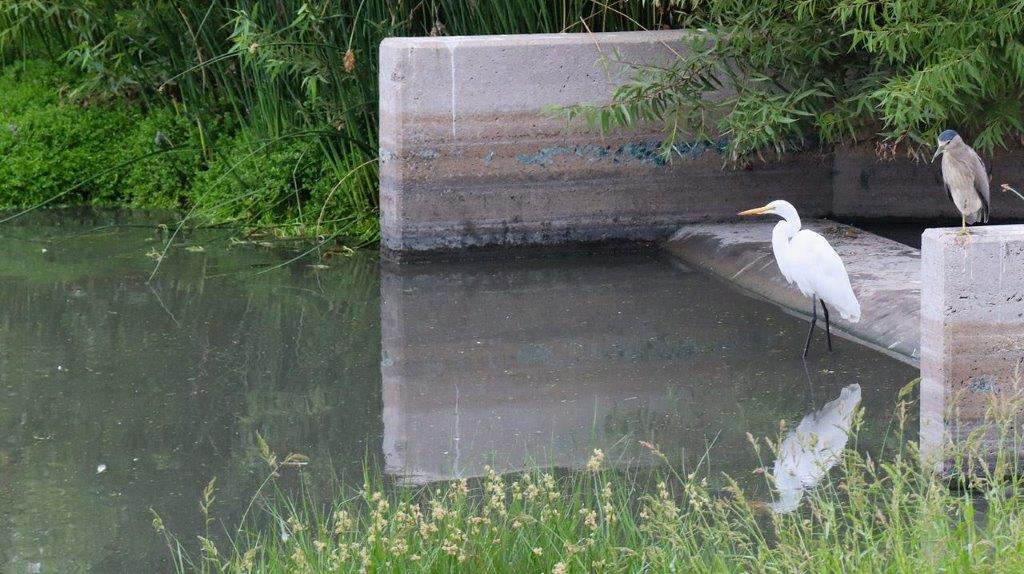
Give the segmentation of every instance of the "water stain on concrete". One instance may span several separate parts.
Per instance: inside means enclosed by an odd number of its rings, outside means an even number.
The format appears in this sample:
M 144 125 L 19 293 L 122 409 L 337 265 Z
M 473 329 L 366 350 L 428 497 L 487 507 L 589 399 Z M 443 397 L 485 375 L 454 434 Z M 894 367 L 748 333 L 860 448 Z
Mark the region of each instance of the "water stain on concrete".
M 987 375 L 982 375 L 980 376 L 974 377 L 969 380 L 969 388 L 972 393 L 987 393 L 994 392 L 996 387 L 996 382 L 993 376 Z
M 430 160 L 437 159 L 440 155 L 438 151 L 430 148 L 426 148 L 424 149 L 420 149 L 413 152 L 413 156 L 419 159 Z
M 538 152 L 531 154 L 521 154 L 517 155 L 517 160 L 521 163 L 528 165 L 534 165 L 547 166 L 552 164 L 557 157 L 564 156 L 575 156 L 588 159 L 594 161 L 602 158 L 608 155 L 609 149 L 605 147 L 597 146 L 592 144 L 588 144 L 583 146 L 558 146 L 541 148 Z
M 611 147 L 588 144 L 580 146 L 557 146 L 541 148 L 535 153 L 517 155 L 517 161 L 526 165 L 550 166 L 558 157 L 573 156 L 586 159 L 590 163 L 609 159 L 614 164 L 636 162 L 658 166 L 663 166 L 668 163 L 661 141 L 642 141 L 623 144 L 613 151 Z M 696 159 L 708 152 L 723 154 L 727 146 L 727 140 L 714 141 L 696 141 L 675 143 L 672 147 L 669 155 L 686 159 Z

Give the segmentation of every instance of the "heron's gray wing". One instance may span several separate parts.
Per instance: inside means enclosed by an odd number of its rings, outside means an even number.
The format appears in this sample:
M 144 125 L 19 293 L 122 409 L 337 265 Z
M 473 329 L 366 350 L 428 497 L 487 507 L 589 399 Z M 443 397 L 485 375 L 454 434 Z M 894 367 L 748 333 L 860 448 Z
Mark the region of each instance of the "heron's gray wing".
M 982 202 L 983 206 L 983 214 L 982 221 L 987 222 L 989 213 L 990 197 L 989 181 L 985 166 L 979 155 L 971 148 L 971 165 L 974 176 L 974 187 Z

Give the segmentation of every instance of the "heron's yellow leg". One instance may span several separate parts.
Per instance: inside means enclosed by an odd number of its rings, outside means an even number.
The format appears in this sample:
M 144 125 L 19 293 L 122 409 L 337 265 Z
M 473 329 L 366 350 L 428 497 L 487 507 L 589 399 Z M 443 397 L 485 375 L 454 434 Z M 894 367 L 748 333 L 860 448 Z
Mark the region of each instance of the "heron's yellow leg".
M 970 233 L 967 227 L 966 222 L 966 217 L 963 213 L 962 216 L 962 225 L 961 229 L 958 233 L 958 235 L 963 236 L 968 236 Z
M 957 243 L 961 245 L 966 245 L 969 240 L 971 235 L 966 223 L 966 216 L 962 213 L 962 223 L 961 230 L 957 234 Z

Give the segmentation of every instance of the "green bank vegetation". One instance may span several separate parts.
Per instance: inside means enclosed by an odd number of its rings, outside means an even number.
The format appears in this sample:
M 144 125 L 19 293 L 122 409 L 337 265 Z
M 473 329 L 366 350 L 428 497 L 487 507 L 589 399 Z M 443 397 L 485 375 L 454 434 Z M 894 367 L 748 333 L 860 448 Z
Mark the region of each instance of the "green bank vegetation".
M 679 6 L 701 6 L 694 23 L 708 30 L 669 67 L 640 70 L 632 82 L 618 90 L 615 103 L 602 107 L 584 106 L 568 109 L 569 116 L 584 115 L 595 127 L 628 126 L 640 119 L 666 122 L 669 133 L 662 150 L 671 157 L 673 144 L 690 139 L 727 139 L 730 160 L 746 161 L 769 152 L 781 153 L 823 144 L 866 142 L 876 145 L 878 156 L 891 158 L 900 153 L 919 158 L 921 146 L 934 146 L 935 136 L 944 129 L 955 128 L 983 151 L 1022 142 L 1024 129 L 1024 5 L 1019 1 L 989 0 L 893 0 L 882 2 L 859 0 L 711 0 L 701 3 L 679 0 Z M 720 98 L 706 97 L 723 86 L 735 92 Z
M 390 36 L 464 35 L 652 28 L 673 23 L 674 12 L 662 1 L 544 0 L 469 2 L 462 0 L 297 0 L 224 2 L 85 0 L 50 2 L 11 0 L 0 5 L 0 53 L 4 63 L 0 83 L 0 207 L 30 207 L 44 202 L 109 204 L 180 209 L 195 223 L 221 223 L 273 229 L 283 236 L 342 237 L 361 244 L 377 240 L 377 53 L 380 40 Z
M 979 463 L 985 452 L 978 433 L 951 453 L 960 471 L 947 480 L 922 467 L 917 443 L 902 440 L 909 404 L 900 403 L 886 452 L 877 461 L 856 448 L 856 417 L 852 445 L 820 486 L 808 489 L 794 512 L 772 513 L 763 488 L 759 495 L 740 485 L 751 477 L 714 476 L 705 465 L 679 471 L 655 444 L 642 443 L 650 456 L 642 468 L 610 470 L 603 452 L 595 450 L 585 468 L 561 473 L 536 471 L 502 476 L 490 469 L 483 478 L 437 483 L 417 488 L 386 486 L 378 479 L 368 479 L 362 491 L 341 494 L 332 503 L 308 496 L 290 497 L 273 488 L 278 476 L 307 464 L 305 456 L 277 457 L 263 440 L 260 452 L 271 472 L 248 518 L 226 544 L 203 536 L 198 543 L 177 540 L 156 513 L 154 521 L 181 572 L 556 572 L 1014 572 L 1024 570 L 1024 500 L 1018 495 L 1021 478 L 1007 478 L 1018 456 L 1003 452 L 991 467 Z M 771 486 L 771 461 L 786 429 L 774 440 L 748 438 L 763 466 L 753 470 L 753 481 Z M 1008 439 L 1015 436 L 1009 408 L 994 406 L 989 430 Z M 208 518 L 215 491 L 212 485 L 201 508 Z
M 728 156 L 736 162 L 823 144 L 871 142 L 882 156 L 915 155 L 942 129 L 954 126 L 984 151 L 1012 143 L 1024 134 L 1024 4 L 994 0 L 864 2 L 860 0 L 516 0 L 499 2 L 395 0 L 192 2 L 93 0 L 11 0 L 0 5 L 0 54 L 5 62 L 0 97 L 0 205 L 24 207 L 47 201 L 179 208 L 196 221 L 275 229 L 280 235 L 347 238 L 361 244 L 377 240 L 377 46 L 384 37 L 704 27 L 708 33 L 669 67 L 639 70 L 611 105 L 567 109 L 606 130 L 645 119 L 667 123 L 663 151 L 671 156 L 674 144 L 700 139 L 728 142 Z M 705 97 L 724 85 L 736 90 L 726 98 Z

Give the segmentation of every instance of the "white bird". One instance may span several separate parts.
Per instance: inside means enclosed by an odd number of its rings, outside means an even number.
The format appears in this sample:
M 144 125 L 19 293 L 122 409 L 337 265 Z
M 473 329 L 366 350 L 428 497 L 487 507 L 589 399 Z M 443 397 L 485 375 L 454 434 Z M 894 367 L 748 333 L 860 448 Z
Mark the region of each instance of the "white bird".
M 842 260 L 825 238 L 813 231 L 801 228 L 800 218 L 792 204 L 783 200 L 775 200 L 762 207 L 740 212 L 740 216 L 771 214 L 779 215 L 783 220 L 776 224 L 772 233 L 772 248 L 780 271 L 789 283 L 795 283 L 803 295 L 812 298 L 812 320 L 802 357 L 807 356 L 817 318 L 817 305 L 820 298 L 825 320 L 828 345 L 830 353 L 832 349 L 828 305 L 838 310 L 843 318 L 854 323 L 860 320 L 861 310 Z
M 861 387 L 857 384 L 852 384 L 842 389 L 840 396 L 820 409 L 804 416 L 799 425 L 784 438 L 779 448 L 772 476 L 779 497 L 772 505 L 773 511 L 781 513 L 790 512 L 796 509 L 805 491 L 817 485 L 840 459 L 848 441 L 854 413 L 861 400 Z

